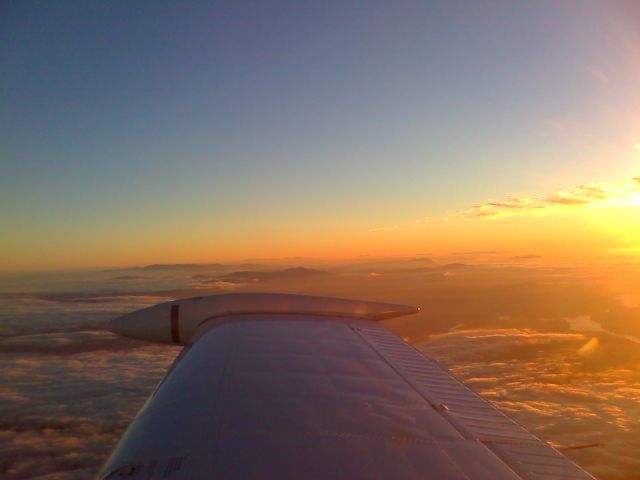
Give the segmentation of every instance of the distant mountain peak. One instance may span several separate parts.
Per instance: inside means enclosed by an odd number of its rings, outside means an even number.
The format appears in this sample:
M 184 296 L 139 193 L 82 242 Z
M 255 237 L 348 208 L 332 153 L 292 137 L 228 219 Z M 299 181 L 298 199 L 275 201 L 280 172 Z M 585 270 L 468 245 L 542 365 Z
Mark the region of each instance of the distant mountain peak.
M 320 276 L 329 275 L 330 273 L 326 271 L 299 266 L 278 270 L 259 271 L 251 270 L 245 270 L 233 272 L 223 276 L 223 280 L 232 282 L 253 281 L 293 280 L 293 279 L 316 278 Z

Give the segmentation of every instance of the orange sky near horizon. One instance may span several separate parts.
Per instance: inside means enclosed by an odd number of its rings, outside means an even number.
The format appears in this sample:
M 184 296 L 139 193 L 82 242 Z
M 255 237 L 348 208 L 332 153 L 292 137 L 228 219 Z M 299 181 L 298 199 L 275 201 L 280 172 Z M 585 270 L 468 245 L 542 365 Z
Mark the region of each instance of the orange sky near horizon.
M 3 246 L 2 273 L 100 267 L 122 267 L 158 263 L 195 263 L 244 261 L 249 259 L 276 260 L 291 259 L 289 263 L 302 263 L 306 260 L 353 258 L 364 256 L 385 257 L 390 256 L 445 255 L 460 251 L 503 251 L 519 255 L 585 256 L 627 254 L 640 254 L 640 180 L 633 179 L 625 183 L 583 185 L 570 190 L 537 197 L 506 197 L 471 206 L 465 210 L 446 212 L 439 218 L 405 219 L 393 224 L 375 226 L 366 222 L 353 222 L 339 215 L 313 221 L 290 223 L 257 219 L 239 219 L 224 232 L 204 222 L 186 219 L 165 224 L 144 224 L 117 232 L 108 228 L 79 232 L 52 232 L 45 243 L 18 242 Z
M 470 250 L 501 250 L 517 255 L 591 256 L 640 254 L 640 21 L 640 3 L 635 0 L 576 2 L 442 2 L 376 3 L 375 9 L 338 2 L 285 2 L 278 7 L 254 2 L 197 2 L 192 7 L 118 4 L 13 5 L 6 8 L 0 33 L 0 91 L 5 92 L 0 110 L 2 171 L 0 175 L 0 273 L 119 267 L 157 263 L 241 262 L 250 259 L 296 259 L 296 264 L 316 259 L 434 255 Z

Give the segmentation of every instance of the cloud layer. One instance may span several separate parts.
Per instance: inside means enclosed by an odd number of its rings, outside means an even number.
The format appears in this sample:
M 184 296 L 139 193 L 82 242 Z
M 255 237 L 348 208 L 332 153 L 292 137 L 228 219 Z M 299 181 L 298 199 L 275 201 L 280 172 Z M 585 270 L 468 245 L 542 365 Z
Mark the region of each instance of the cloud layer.
M 418 346 L 422 351 L 437 358 L 447 365 L 458 378 L 545 440 L 550 442 L 599 479 L 634 479 L 640 469 L 640 460 L 636 454 L 640 449 L 640 349 L 635 343 L 605 335 L 597 337 L 583 334 L 543 333 L 519 329 L 463 331 L 437 336 Z M 593 445 L 588 448 L 571 448 Z
M 117 338 L 112 334 L 96 332 L 83 332 L 70 334 L 37 335 L 15 339 L 8 345 L 3 345 L 0 366 L 0 376 L 3 380 L 0 386 L 0 476 L 6 480 L 32 478 L 47 479 L 83 479 L 92 478 L 154 386 L 163 376 L 179 349 L 172 347 L 150 345 Z

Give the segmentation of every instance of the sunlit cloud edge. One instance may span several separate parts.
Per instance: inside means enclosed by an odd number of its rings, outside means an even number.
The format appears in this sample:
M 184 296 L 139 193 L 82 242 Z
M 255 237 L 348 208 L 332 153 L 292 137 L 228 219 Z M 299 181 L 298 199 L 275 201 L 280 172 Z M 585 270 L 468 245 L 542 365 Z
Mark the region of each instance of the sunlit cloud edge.
M 508 216 L 555 211 L 561 209 L 572 209 L 598 205 L 621 206 L 640 205 L 640 177 L 635 177 L 628 182 L 619 184 L 594 182 L 580 185 L 568 191 L 560 191 L 541 196 L 521 196 L 509 195 L 499 199 L 490 199 L 484 203 L 473 205 L 468 208 L 455 211 L 447 215 L 444 219 L 490 219 Z

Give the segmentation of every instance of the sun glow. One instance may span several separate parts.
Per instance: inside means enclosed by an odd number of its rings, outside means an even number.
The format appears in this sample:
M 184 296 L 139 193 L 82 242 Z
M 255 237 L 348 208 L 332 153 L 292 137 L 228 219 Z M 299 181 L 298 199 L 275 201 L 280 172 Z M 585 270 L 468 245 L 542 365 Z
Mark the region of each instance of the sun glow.
M 603 202 L 604 205 L 609 206 L 613 206 L 625 208 L 626 207 L 635 207 L 640 206 L 640 183 L 637 182 L 631 185 L 617 186 L 609 190 L 607 200 Z
M 631 206 L 640 206 L 640 193 L 633 193 L 628 199 L 627 204 Z

